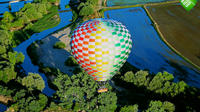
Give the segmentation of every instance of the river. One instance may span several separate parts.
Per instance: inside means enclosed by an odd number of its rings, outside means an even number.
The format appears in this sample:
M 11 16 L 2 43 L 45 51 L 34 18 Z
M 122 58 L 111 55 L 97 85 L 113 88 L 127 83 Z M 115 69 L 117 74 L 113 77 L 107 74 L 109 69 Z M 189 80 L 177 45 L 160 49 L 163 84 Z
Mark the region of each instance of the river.
M 50 88 L 49 87 L 48 85 L 46 76 L 38 71 L 39 69 L 39 67 L 32 64 L 32 63 L 28 55 L 26 50 L 29 45 L 30 45 L 37 40 L 43 39 L 44 38 L 48 35 L 64 27 L 70 23 L 69 19 L 70 20 L 72 16 L 72 13 L 70 12 L 61 12 L 63 13 L 59 13 L 60 19 L 61 19 L 59 24 L 56 27 L 48 29 L 42 32 L 33 34 L 29 39 L 23 42 L 19 45 L 13 49 L 14 51 L 21 52 L 23 53 L 25 57 L 24 62 L 23 64 L 22 62 L 22 66 L 26 73 L 28 74 L 29 72 L 36 73 L 40 74 L 45 82 L 45 87 L 43 91 L 42 92 L 48 96 L 51 96 L 55 91 Z M 69 3 L 69 0 L 60 0 L 60 10 L 58 11 L 66 10 L 70 10 L 65 8 L 65 5 Z M 6 110 L 6 106 L 2 104 L 0 104 L 0 112 Z M 5 6 L 8 4 L 6 3 L 7 4 L 3 6 Z
M 0 17 L 3 17 L 3 13 L 7 11 L 10 12 L 16 12 L 20 10 L 20 9 L 24 7 L 24 4 L 33 2 L 33 0 L 22 1 L 10 3 L 9 2 L 14 0 L 1 0 L 0 3 Z
M 179 56 L 176 54 L 167 46 L 165 44 L 160 38 L 158 34 L 153 26 L 151 21 L 142 7 L 138 7 L 134 8 L 129 8 L 106 11 L 104 15 L 112 19 L 117 20 L 123 23 L 129 30 L 132 36 L 133 44 L 132 52 L 131 53 L 128 59 L 128 62 L 134 66 L 140 69 L 146 69 L 150 71 L 151 73 L 155 73 L 159 72 L 166 71 L 173 74 L 175 77 L 175 81 L 182 80 L 186 82 L 187 84 L 200 88 L 200 75 L 197 71 L 192 65 L 188 63 Z
M 6 105 L 0 103 L 0 112 L 2 112 L 6 111 L 7 107 L 8 106 L 4 106 Z
M 136 8 L 132 8 L 120 9 L 108 11 L 105 12 L 105 15 L 109 15 L 110 18 L 117 20 L 123 23 L 129 29 L 132 36 L 133 42 L 133 46 L 132 51 L 129 58 L 128 57 L 128 62 L 132 64 L 134 66 L 140 69 L 147 69 L 152 73 L 156 73 L 162 71 L 167 71 L 174 74 L 176 81 L 181 80 L 183 80 L 188 83 L 188 84 L 199 88 L 200 86 L 200 82 L 197 82 L 200 78 L 199 74 L 195 71 L 193 67 L 180 57 L 177 55 L 166 46 L 160 39 L 149 18 L 143 9 L 138 7 Z M 45 82 L 45 87 L 43 91 L 43 93 L 47 95 L 47 96 L 51 96 L 55 91 L 51 89 L 48 85 L 46 76 L 38 71 L 38 66 L 33 65 L 28 55 L 26 50 L 28 46 L 34 42 L 34 41 L 39 40 L 44 38 L 48 35 L 57 30 L 62 28 L 70 23 L 69 20 L 72 16 L 72 12 L 61 12 L 63 13 L 59 13 L 61 20 L 59 25 L 53 28 L 44 31 L 39 33 L 33 34 L 29 39 L 25 41 L 15 48 L 13 49 L 16 51 L 21 52 L 25 55 L 25 59 L 23 64 L 22 65 L 22 66 L 26 72 L 27 73 L 31 72 L 35 73 L 39 73 L 41 75 Z M 60 3 L 60 11 L 65 10 L 65 4 L 69 3 L 69 1 L 67 0 L 61 0 Z M 0 105 L 0 109 L 5 107 Z
M 28 55 L 26 50 L 29 45 L 30 45 L 37 40 L 40 40 L 44 38 L 53 32 L 58 30 L 64 27 L 70 23 L 69 19 L 70 20 L 72 16 L 72 13 L 70 12 L 61 12 L 63 13 L 59 13 L 60 19 L 61 19 L 60 24 L 55 27 L 48 29 L 42 32 L 33 34 L 29 39 L 23 42 L 15 48 L 14 47 L 14 51 L 21 52 L 23 53 L 25 57 L 24 61 L 25 62 L 21 64 L 26 73 L 32 72 L 33 73 L 39 73 L 42 77 L 45 82 L 45 87 L 43 91 L 43 93 L 47 95 L 47 96 L 51 96 L 55 91 L 50 88 L 49 87 L 47 81 L 47 79 L 45 75 L 39 72 L 39 67 L 32 64 L 31 60 Z M 68 10 L 66 9 L 65 8 L 65 4 L 67 3 L 64 3 L 69 1 L 66 0 L 60 0 L 60 11 L 64 10 Z

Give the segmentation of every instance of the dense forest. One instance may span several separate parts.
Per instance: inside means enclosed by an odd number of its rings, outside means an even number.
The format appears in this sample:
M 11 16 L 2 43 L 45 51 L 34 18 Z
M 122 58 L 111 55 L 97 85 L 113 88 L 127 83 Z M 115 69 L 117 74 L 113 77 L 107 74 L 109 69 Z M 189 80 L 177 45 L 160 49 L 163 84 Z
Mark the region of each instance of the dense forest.
M 76 69 L 73 71 L 74 75 L 70 76 L 61 72 L 57 68 L 43 67 L 40 66 L 40 72 L 44 73 L 47 76 L 56 76 L 51 83 L 49 80 L 49 86 L 56 91 L 52 96 L 48 96 L 43 93 L 45 86 L 44 81 L 40 75 L 35 73 L 31 73 L 25 74 L 20 64 L 23 63 L 24 55 L 21 53 L 14 52 L 12 48 L 13 48 L 29 38 L 33 34 L 52 27 L 58 24 L 60 20 L 58 14 L 58 5 L 57 7 L 58 0 L 35 0 L 34 3 L 27 3 L 19 12 L 13 13 L 8 12 L 4 13 L 4 17 L 0 21 L 0 102 L 8 106 L 8 111 L 23 112 L 58 112 L 103 112 L 136 112 L 140 111 L 145 112 L 172 112 L 177 111 L 196 112 L 200 111 L 199 105 L 200 103 L 200 90 L 197 88 L 189 86 L 183 81 L 175 82 L 173 74 L 166 72 L 160 72 L 156 74 L 151 74 L 147 71 L 138 69 L 132 66 L 127 61 L 117 74 L 113 77 L 112 81 L 110 81 L 105 85 L 110 91 L 103 93 L 97 93 L 98 83 L 95 81 L 85 72 L 78 66 L 76 61 L 72 56 L 65 62 L 67 66 L 76 66 Z M 71 28 L 73 29 L 82 22 L 92 18 L 103 17 L 103 10 L 97 8 L 98 0 L 80 0 L 80 2 L 70 0 L 70 5 L 73 14 Z M 61 49 L 65 47 L 64 45 L 58 43 L 54 47 Z

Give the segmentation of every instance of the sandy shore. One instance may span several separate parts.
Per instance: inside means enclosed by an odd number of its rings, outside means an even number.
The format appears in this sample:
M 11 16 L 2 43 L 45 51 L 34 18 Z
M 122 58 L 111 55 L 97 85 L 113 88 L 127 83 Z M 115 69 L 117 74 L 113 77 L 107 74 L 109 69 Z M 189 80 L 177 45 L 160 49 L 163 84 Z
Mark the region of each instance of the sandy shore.
M 2 95 L 0 95 L 0 102 L 4 104 L 8 104 L 9 101 L 13 101 L 14 100 L 10 97 Z
M 68 36 L 70 32 L 70 28 L 66 28 L 62 30 L 53 34 L 52 34 L 45 38 L 41 40 L 41 43 L 43 43 L 38 45 L 40 46 L 36 49 L 38 56 L 39 54 L 39 63 L 43 63 L 44 65 L 44 66 L 56 68 L 60 69 L 60 71 L 65 73 L 69 75 L 72 75 L 72 72 L 71 72 L 74 68 L 75 67 L 70 67 L 65 65 L 64 63 L 66 60 L 71 54 L 69 53 L 71 49 L 70 46 L 70 37 L 68 37 Z M 61 41 L 65 43 L 66 44 L 66 48 L 64 49 L 57 49 L 53 48 L 53 46 L 57 41 Z

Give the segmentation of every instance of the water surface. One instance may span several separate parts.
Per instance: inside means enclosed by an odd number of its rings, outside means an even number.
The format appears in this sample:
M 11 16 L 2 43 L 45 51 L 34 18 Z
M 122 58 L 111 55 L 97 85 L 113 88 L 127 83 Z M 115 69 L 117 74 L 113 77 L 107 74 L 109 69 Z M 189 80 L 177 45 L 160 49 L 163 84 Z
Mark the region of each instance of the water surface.
M 167 71 L 175 76 L 175 80 L 177 81 L 179 80 L 183 80 L 190 85 L 200 88 L 200 74 L 195 71 L 195 68 L 184 60 L 170 49 L 165 44 L 160 38 L 158 34 L 152 25 L 151 21 L 144 10 L 139 7 L 135 7 L 137 8 L 129 8 L 106 11 L 104 15 L 112 19 L 117 20 L 123 23 L 127 27 L 131 34 L 133 42 L 133 46 L 132 51 L 128 59 L 128 62 L 132 64 L 134 66 L 140 69 L 146 69 L 150 71 L 151 73 L 155 73 L 165 71 Z
M 107 0 L 107 6 L 119 6 L 128 5 L 141 4 L 148 3 L 159 2 L 170 1 L 174 1 L 172 0 Z
M 23 63 L 21 64 L 23 68 L 26 72 L 28 74 L 29 72 L 36 73 L 40 74 L 43 79 L 45 82 L 45 87 L 43 91 L 46 95 L 51 96 L 55 91 L 50 88 L 49 87 L 48 85 L 46 76 L 42 73 L 39 72 L 39 67 L 32 64 L 30 57 L 28 55 L 26 50 L 28 46 L 29 46 L 34 42 L 37 40 L 40 40 L 44 38 L 50 34 L 64 27 L 69 24 L 70 24 L 70 21 L 69 21 L 72 17 L 72 13 L 70 12 L 61 12 L 63 13 L 59 13 L 60 19 L 61 19 L 60 24 L 55 27 L 48 29 L 42 32 L 33 34 L 29 39 L 23 42 L 15 48 L 13 49 L 18 52 L 22 52 L 24 54 L 25 58 Z M 60 0 L 60 4 L 62 5 L 66 5 L 63 3 L 67 1 L 66 0 Z M 59 10 L 66 10 L 65 7 L 61 6 L 60 5 L 61 9 Z
M 6 105 L 0 103 L 0 112 L 2 112 L 6 111 L 7 107 L 8 106 L 4 106 Z
M 2 14 L 7 11 L 9 11 L 9 3 L 2 3 L 4 4 L 0 4 L 0 14 Z
M 70 18 L 71 20 L 72 14 L 71 12 L 62 12 L 64 13 L 59 13 L 61 20 L 59 25 L 55 27 L 44 31 L 33 35 L 27 40 L 25 41 L 15 48 L 14 49 L 15 51 L 22 52 L 24 54 L 25 58 L 24 63 L 21 64 L 23 68 L 26 72 L 27 73 L 31 72 L 34 73 L 39 73 L 42 77 L 45 82 L 45 87 L 43 91 L 46 95 L 51 96 L 55 91 L 48 87 L 47 79 L 45 75 L 39 72 L 39 67 L 32 64 L 31 60 L 28 55 L 26 50 L 28 46 L 30 46 L 34 41 L 43 39 L 44 38 L 53 32 L 58 30 L 67 25 L 71 22 L 69 22 Z
M 16 12 L 20 10 L 20 9 L 24 7 L 24 4 L 33 2 L 33 0 L 22 1 L 10 3 L 8 3 L 14 0 L 0 0 L 0 17 L 3 17 L 3 13 L 7 12 L 5 11 L 12 12 Z M 10 6 L 10 10 L 9 8 Z
M 40 33 L 33 34 L 29 39 L 23 42 L 18 46 L 15 49 L 14 47 L 14 51 L 22 52 L 24 54 L 25 58 L 24 63 L 22 65 L 23 68 L 27 74 L 30 72 L 35 73 L 39 73 L 42 77 L 45 82 L 45 87 L 43 91 L 47 96 L 51 96 L 55 91 L 50 88 L 49 87 L 48 85 L 46 76 L 38 71 L 39 69 L 39 67 L 32 64 L 32 63 L 26 51 L 27 47 L 35 41 L 44 38 L 51 33 L 52 33 L 57 30 L 69 24 L 70 23 L 69 20 L 71 19 L 72 15 L 72 13 L 70 12 L 63 12 L 59 14 L 61 20 L 58 26 L 55 27 L 44 31 Z M 12 9 L 12 12 L 18 11 L 25 5 L 22 3 L 29 3 L 33 1 L 34 0 L 31 0 L 27 1 L 14 4 L 11 5 Z M 3 3 L 5 4 L 0 4 L 0 15 L 1 13 L 2 12 L 9 11 L 8 7 L 9 5 L 9 3 Z M 61 4 L 60 8 L 61 12 L 62 10 L 66 10 L 65 6 L 62 6 L 67 4 L 65 2 L 69 3 L 69 0 L 60 0 L 60 4 Z M 2 112 L 6 111 L 7 107 L 6 105 L 0 103 L 0 112 Z M 10 1 L 8 0 L 3 0 L 6 1 Z M 3 11 L 1 10 L 2 8 L 3 10 Z M 0 16 L 1 18 L 1 14 Z
M 11 11 L 12 12 L 16 12 L 20 10 L 20 9 L 24 7 L 25 2 L 23 1 L 19 1 L 21 2 L 10 3 Z

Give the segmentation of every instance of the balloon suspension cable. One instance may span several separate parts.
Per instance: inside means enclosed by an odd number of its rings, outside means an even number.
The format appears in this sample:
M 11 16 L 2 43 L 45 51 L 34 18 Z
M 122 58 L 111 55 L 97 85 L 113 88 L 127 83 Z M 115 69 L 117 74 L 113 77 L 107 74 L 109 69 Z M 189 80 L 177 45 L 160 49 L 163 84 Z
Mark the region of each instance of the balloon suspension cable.
M 106 83 L 108 82 L 106 81 L 98 81 L 98 87 L 99 85 L 98 93 L 107 92 L 108 90 L 109 89 L 105 87 Z

